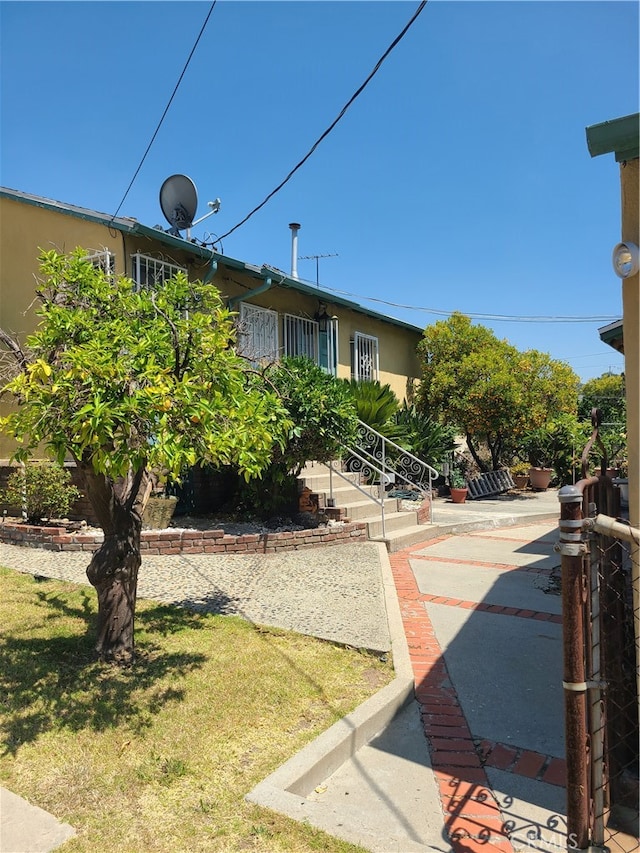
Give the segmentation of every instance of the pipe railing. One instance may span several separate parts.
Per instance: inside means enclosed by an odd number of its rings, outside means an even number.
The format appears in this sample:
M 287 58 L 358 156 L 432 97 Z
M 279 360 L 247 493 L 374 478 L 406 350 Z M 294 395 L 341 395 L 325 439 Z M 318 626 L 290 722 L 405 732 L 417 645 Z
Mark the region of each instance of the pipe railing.
M 370 491 L 368 491 L 358 483 L 352 480 L 334 466 L 333 462 L 328 463 L 330 475 L 330 489 L 329 496 L 331 501 L 334 502 L 333 489 L 333 475 L 334 473 L 354 487 L 366 497 L 374 502 L 380 507 L 381 517 L 381 526 L 383 539 L 386 535 L 385 524 L 385 504 L 384 486 L 381 478 L 381 483 L 378 488 L 383 494 L 376 496 Z M 370 466 L 382 477 L 384 472 L 375 466 Z M 349 452 L 355 454 L 363 463 L 367 461 L 361 457 L 354 451 L 350 450 Z

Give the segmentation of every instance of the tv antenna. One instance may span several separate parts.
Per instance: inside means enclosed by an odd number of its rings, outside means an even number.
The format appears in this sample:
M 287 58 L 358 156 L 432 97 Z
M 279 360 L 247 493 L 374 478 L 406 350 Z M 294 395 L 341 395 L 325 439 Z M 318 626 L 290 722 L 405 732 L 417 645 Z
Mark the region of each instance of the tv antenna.
M 316 286 L 319 287 L 319 259 L 322 258 L 336 257 L 339 256 L 338 253 L 332 253 L 330 254 L 315 254 L 307 256 L 299 256 L 298 260 L 307 259 L 315 259 L 316 263 Z
M 211 209 L 207 214 L 194 221 L 198 203 L 197 192 L 194 182 L 187 175 L 177 174 L 171 176 L 164 181 L 161 187 L 159 197 L 161 209 L 165 217 L 172 227 L 167 232 L 180 238 L 182 230 L 186 230 L 186 239 L 190 241 L 190 229 L 220 210 L 221 203 L 219 198 L 207 203 Z

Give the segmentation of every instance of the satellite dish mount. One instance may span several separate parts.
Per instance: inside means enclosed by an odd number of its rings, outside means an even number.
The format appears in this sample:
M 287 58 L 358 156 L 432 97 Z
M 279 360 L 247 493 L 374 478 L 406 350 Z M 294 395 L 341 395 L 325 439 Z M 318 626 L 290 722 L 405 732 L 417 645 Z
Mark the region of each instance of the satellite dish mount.
M 171 226 L 167 233 L 180 237 L 183 230 L 187 230 L 187 239 L 190 239 L 190 227 L 202 221 L 209 216 L 219 211 L 221 204 L 219 198 L 207 204 L 211 209 L 207 214 L 194 222 L 198 202 L 196 186 L 187 175 L 177 174 L 171 176 L 164 181 L 161 187 L 159 196 L 161 209 L 165 217 Z

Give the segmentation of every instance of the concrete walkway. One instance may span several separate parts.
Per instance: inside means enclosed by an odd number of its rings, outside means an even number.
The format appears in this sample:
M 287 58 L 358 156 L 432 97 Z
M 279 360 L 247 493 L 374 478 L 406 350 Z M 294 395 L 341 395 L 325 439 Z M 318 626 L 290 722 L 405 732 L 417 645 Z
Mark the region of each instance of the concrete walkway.
M 510 496 L 455 505 L 445 500 L 434 501 L 434 525 L 425 526 L 425 541 L 389 556 L 382 546 L 373 543 L 291 553 L 270 557 L 225 555 L 146 558 L 141 569 L 139 596 L 217 612 L 238 613 L 253 621 L 280 626 L 351 645 L 392 652 L 397 679 L 299 753 L 249 794 L 249 798 L 380 853 L 434 850 L 461 852 L 564 849 L 564 817 L 560 624 L 560 601 L 554 575 L 559 560 L 553 552 L 559 507 L 555 491 L 514 498 Z M 73 830 L 15 796 L 2 791 L 1 853 L 37 853 L 56 849 Z M 25 572 L 85 583 L 86 554 L 59 554 L 0 545 L 0 564 Z

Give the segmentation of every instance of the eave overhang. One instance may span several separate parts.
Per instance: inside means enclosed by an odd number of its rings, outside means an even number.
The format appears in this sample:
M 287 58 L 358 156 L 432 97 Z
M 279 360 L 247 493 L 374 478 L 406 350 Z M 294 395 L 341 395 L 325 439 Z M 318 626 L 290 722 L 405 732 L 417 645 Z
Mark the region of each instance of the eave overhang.
M 134 219 L 126 217 L 117 217 L 7 188 L 0 187 L 0 196 L 103 225 L 129 235 L 157 241 L 177 251 L 189 254 L 200 260 L 213 261 L 228 268 L 243 272 L 255 279 L 262 280 L 269 274 L 273 280 L 273 286 L 287 288 L 315 298 L 320 302 L 338 305 L 361 314 L 421 335 L 424 329 L 369 309 L 336 294 L 323 290 L 316 286 L 293 278 L 276 268 L 267 265 L 259 266 L 247 263 L 217 252 L 180 237 L 172 235 L 160 228 L 146 226 Z
M 598 329 L 599 336 L 602 342 L 610 346 L 618 352 L 624 355 L 623 319 L 620 319 Z
M 587 144 L 590 155 L 593 157 L 608 153 L 614 153 L 616 162 L 621 162 L 639 158 L 640 151 L 640 113 L 630 115 L 586 127 Z

